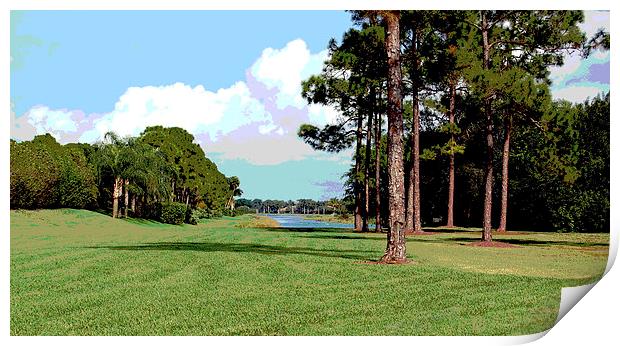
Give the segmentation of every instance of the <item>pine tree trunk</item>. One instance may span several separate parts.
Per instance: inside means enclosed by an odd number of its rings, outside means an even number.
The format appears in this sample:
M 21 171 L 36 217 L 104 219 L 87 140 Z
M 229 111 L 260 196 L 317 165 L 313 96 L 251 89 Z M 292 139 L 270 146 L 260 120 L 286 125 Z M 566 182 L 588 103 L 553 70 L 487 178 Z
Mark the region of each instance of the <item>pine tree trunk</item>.
M 175 190 L 175 180 L 172 180 L 172 186 L 170 198 L 170 202 L 174 202 Z
M 116 177 L 114 183 L 113 188 L 113 192 L 112 196 L 113 202 L 112 217 L 114 218 L 118 218 L 119 214 L 119 200 L 122 193 L 122 180 L 120 177 Z
M 449 160 L 449 166 L 448 199 L 448 203 L 447 220 L 446 227 L 450 228 L 454 227 L 453 215 L 454 201 L 455 179 L 455 156 L 453 152 L 451 152 Z M 450 84 L 450 94 L 449 117 L 449 122 L 452 126 L 455 122 L 455 110 L 456 88 L 456 83 L 453 79 Z M 451 134 L 451 139 L 453 146 L 455 141 L 453 132 Z
M 413 166 L 411 161 L 406 181 L 406 187 L 405 210 L 405 233 L 412 233 L 414 228 L 414 206 L 413 202 L 414 198 L 413 176 L 412 178 L 413 170 Z
M 413 169 L 412 173 L 413 181 L 413 213 L 414 211 L 413 228 L 413 232 L 422 232 L 421 219 L 420 186 L 420 168 L 419 145 L 419 128 L 420 124 L 419 101 L 418 96 L 416 91 L 413 113 Z
M 377 112 L 376 126 L 375 141 L 375 182 L 375 232 L 381 232 L 381 183 L 380 185 L 381 157 L 381 113 Z
M 413 96 L 413 112 L 411 142 L 411 162 L 409 178 L 409 183 L 407 189 L 406 232 L 412 232 L 417 233 L 422 232 L 420 208 L 420 194 L 419 165 L 420 161 L 419 156 L 419 99 L 416 91 Z
M 389 214 L 388 218 L 389 228 L 387 235 L 387 244 L 385 253 L 381 260 L 385 263 L 402 263 L 406 261 L 406 247 L 404 229 L 404 178 L 403 155 L 403 127 L 401 87 L 402 78 L 400 62 L 400 45 L 399 12 L 393 12 L 386 15 L 387 27 L 386 47 L 388 59 L 388 168 Z
M 365 168 L 364 187 L 365 191 L 364 206 L 364 215 L 362 229 L 363 232 L 368 232 L 369 205 L 370 201 L 370 174 L 371 152 L 371 148 L 373 119 L 374 115 L 371 106 L 371 111 L 369 112 L 367 126 L 366 139 L 365 162 Z M 372 101 L 372 95 L 371 98 Z
M 487 94 L 484 101 L 484 110 L 486 121 L 485 131 L 486 135 L 487 152 L 485 172 L 485 192 L 483 218 L 483 224 L 482 241 L 492 241 L 491 227 L 492 205 L 493 171 L 493 154 L 494 150 L 493 135 L 493 121 L 491 111 L 491 101 Z M 488 32 L 489 30 L 485 11 L 482 11 L 481 16 L 482 26 L 481 24 L 483 43 L 483 66 L 485 70 L 489 69 L 489 61 L 490 48 L 488 40 Z
M 129 188 L 128 190 L 129 184 L 129 179 L 125 179 L 124 182 L 124 217 L 127 218 L 128 218 L 129 200 Z
M 420 182 L 419 178 L 420 174 L 419 143 L 419 128 L 420 124 L 419 109 L 419 96 L 418 85 L 414 82 L 412 97 L 412 103 L 413 113 L 411 139 L 411 162 L 409 178 L 408 199 L 406 214 L 406 231 L 415 233 L 422 232 L 420 208 Z M 412 44 L 413 64 L 413 70 L 416 75 L 419 68 L 419 63 L 417 55 L 418 34 L 414 27 L 414 40 Z
M 361 157 L 362 135 L 362 130 L 363 118 L 359 114 L 357 120 L 356 142 L 355 165 L 354 189 L 355 193 L 355 206 L 354 215 L 355 219 L 354 228 L 357 231 L 361 231 L 363 219 L 362 214 L 362 190 L 361 185 L 358 178 L 360 174 L 361 170 Z
M 499 228 L 496 230 L 499 232 L 506 232 L 507 216 L 508 199 L 509 167 L 510 141 L 512 126 L 512 121 L 511 117 L 507 117 L 505 124 L 505 134 L 502 157 L 502 184 L 501 207 L 501 211 Z

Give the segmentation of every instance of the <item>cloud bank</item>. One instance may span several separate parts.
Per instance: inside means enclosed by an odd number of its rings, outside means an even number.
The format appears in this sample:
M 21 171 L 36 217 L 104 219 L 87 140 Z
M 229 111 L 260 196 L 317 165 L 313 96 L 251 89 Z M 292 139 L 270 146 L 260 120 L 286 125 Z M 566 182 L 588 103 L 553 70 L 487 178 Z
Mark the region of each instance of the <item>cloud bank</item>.
M 579 53 L 575 52 L 565 55 L 563 66 L 550 67 L 550 78 L 552 82 L 552 93 L 554 99 L 564 99 L 574 103 L 580 103 L 599 94 L 609 91 L 609 64 L 610 58 L 609 51 L 594 51 L 587 59 L 583 59 Z M 584 11 L 585 21 L 578 26 L 584 31 L 588 40 L 600 29 L 605 29 L 608 33 L 610 29 L 610 22 L 609 11 Z
M 49 132 L 61 143 L 81 141 L 92 143 L 102 138 L 106 132 L 113 131 L 121 135 L 138 135 L 148 126 L 157 125 L 182 127 L 194 135 L 197 141 L 207 153 L 213 153 L 224 159 L 241 159 L 257 165 L 272 165 L 291 160 L 301 160 L 308 157 L 325 158 L 323 154 L 314 152 L 310 147 L 297 138 L 296 133 L 300 124 L 307 123 L 322 125 L 333 122 L 340 113 L 331 107 L 307 104 L 301 96 L 301 81 L 320 72 L 328 51 L 312 54 L 303 40 L 297 38 L 280 49 L 266 48 L 261 55 L 246 71 L 246 80 L 237 82 L 228 87 L 213 91 L 205 89 L 202 85 L 191 86 L 181 83 L 159 86 L 132 86 L 119 98 L 111 112 L 102 114 L 85 114 L 82 110 L 52 109 L 44 105 L 35 106 L 19 117 L 11 110 L 11 137 L 20 140 L 30 140 L 34 135 Z

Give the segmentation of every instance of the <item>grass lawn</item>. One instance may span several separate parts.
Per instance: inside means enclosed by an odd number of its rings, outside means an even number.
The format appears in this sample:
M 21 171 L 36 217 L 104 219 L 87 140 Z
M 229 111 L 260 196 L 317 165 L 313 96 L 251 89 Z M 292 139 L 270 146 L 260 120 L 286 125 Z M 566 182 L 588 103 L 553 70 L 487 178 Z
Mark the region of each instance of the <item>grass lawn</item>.
M 354 224 L 354 217 L 351 215 L 326 214 L 325 214 L 297 214 L 304 219 L 328 222 L 339 223 L 343 223 Z M 374 223 L 374 217 L 369 221 Z
M 609 234 L 558 234 L 554 233 L 501 235 L 495 237 L 519 246 L 514 248 L 483 248 L 463 245 L 479 238 L 479 232 L 463 230 L 407 238 L 408 255 L 416 263 L 405 265 L 375 265 L 362 262 L 380 258 L 385 246 L 385 234 L 359 234 L 341 230 L 292 230 L 273 228 L 253 228 L 255 215 L 210 220 L 198 225 L 171 226 L 142 220 L 117 220 L 89 211 L 65 209 L 37 211 L 11 211 L 10 331 L 12 335 L 479 335 L 515 335 L 539 332 L 551 327 L 557 316 L 561 287 L 590 283 L 601 276 L 606 265 Z

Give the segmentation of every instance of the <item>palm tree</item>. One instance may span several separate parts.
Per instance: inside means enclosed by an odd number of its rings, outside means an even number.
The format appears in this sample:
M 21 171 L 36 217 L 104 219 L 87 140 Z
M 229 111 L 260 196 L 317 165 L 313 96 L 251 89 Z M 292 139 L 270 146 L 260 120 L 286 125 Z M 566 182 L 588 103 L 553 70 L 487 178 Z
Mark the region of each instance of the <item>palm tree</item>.
M 123 176 L 125 173 L 127 160 L 125 158 L 127 143 L 112 131 L 105 134 L 103 141 L 99 142 L 95 144 L 96 150 L 94 157 L 94 161 L 97 168 L 97 174 L 100 182 L 104 171 L 109 171 L 114 180 L 112 190 L 112 217 L 116 219 L 119 215 L 119 199 L 122 193 Z
M 229 207 L 231 211 L 234 211 L 235 207 L 235 202 L 234 197 L 237 197 L 242 195 L 243 191 L 239 189 L 240 183 L 239 178 L 235 176 L 231 177 L 227 178 L 231 195 L 230 195 L 229 199 L 227 203 L 228 209 Z
M 171 191 L 169 191 L 170 181 L 174 175 L 174 168 L 164 158 L 162 153 L 133 137 L 121 138 L 113 132 L 109 132 L 104 136 L 104 140 L 95 144 L 96 150 L 94 158 L 100 182 L 104 172 L 108 172 L 113 177 L 112 198 L 112 218 L 118 218 L 120 214 L 119 201 L 124 191 L 124 217 L 128 216 L 130 193 L 141 196 L 145 199 L 150 198 L 161 200 L 170 195 Z
M 125 181 L 129 188 L 125 190 L 125 216 L 127 216 L 129 193 L 133 194 L 132 210 L 136 205 L 135 200 L 136 196 L 140 196 L 143 200 L 152 199 L 158 201 L 167 200 L 172 193 L 171 188 L 171 181 L 176 177 L 177 171 L 173 165 L 166 160 L 162 152 L 141 141 L 136 138 L 128 138 L 127 156 L 131 162 L 125 173 Z

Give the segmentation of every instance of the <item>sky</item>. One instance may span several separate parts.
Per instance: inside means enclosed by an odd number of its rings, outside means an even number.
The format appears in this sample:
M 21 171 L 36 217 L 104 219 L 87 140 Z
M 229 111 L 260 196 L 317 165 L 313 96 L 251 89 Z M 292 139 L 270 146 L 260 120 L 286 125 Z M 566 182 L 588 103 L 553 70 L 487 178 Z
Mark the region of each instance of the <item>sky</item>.
M 320 126 L 337 120 L 338 112 L 329 106 L 308 105 L 301 96 L 300 81 L 320 72 L 330 38 L 339 39 L 351 25 L 349 13 L 341 11 L 11 11 L 11 57 L 11 139 L 30 140 L 34 135 L 49 132 L 61 143 L 76 142 L 95 142 L 106 132 L 112 130 L 122 135 L 138 135 L 148 125 L 180 126 L 192 133 L 207 155 L 226 176 L 238 175 L 245 198 L 296 200 L 300 198 L 324 199 L 342 196 L 341 177 L 351 166 L 351 150 L 334 155 L 315 151 L 295 136 L 300 123 L 310 123 Z M 551 68 L 553 98 L 579 102 L 609 90 L 609 52 L 596 52 L 585 60 L 576 54 L 566 56 L 564 66 Z M 590 37 L 599 27 L 609 29 L 609 12 L 586 11 L 586 21 L 580 26 Z

